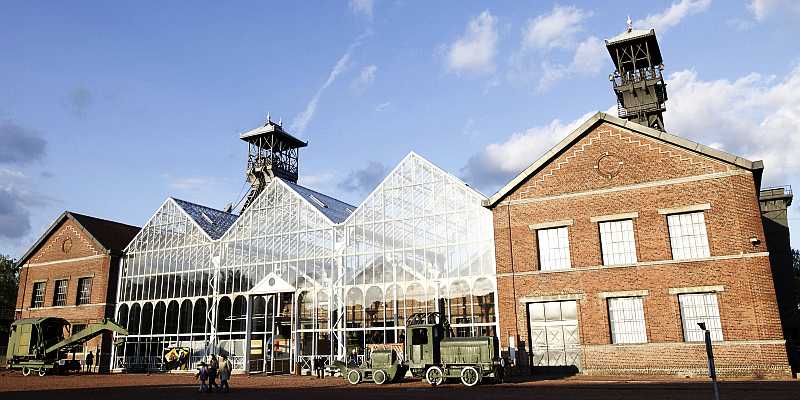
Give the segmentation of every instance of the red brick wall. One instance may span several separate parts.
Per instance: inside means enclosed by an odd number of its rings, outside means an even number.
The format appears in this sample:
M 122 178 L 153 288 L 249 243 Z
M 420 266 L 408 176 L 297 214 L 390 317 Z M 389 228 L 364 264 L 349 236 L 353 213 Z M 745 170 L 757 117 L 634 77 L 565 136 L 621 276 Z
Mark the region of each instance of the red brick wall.
M 73 324 L 86 324 L 98 322 L 113 315 L 114 293 L 109 293 L 110 287 L 115 287 L 116 275 L 109 273 L 117 268 L 110 268 L 111 256 L 101 247 L 74 221 L 67 218 L 24 264 L 20 276 L 20 287 L 17 294 L 16 315 L 20 318 L 54 316 L 64 318 Z M 76 305 L 78 290 L 78 279 L 83 277 L 92 277 L 92 282 L 90 300 L 90 304 Z M 54 306 L 55 280 L 68 279 L 68 288 L 65 306 Z M 31 309 L 34 282 L 45 281 L 44 307 Z M 110 351 L 110 337 L 98 337 L 86 344 L 87 351 L 101 348 L 103 353 Z M 71 244 L 65 247 L 69 250 L 64 252 L 64 240 L 69 240 Z
M 753 175 L 748 171 L 603 122 L 514 189 L 494 210 L 494 216 L 501 333 L 505 346 L 508 335 L 516 335 L 524 344 L 529 342 L 527 309 L 520 299 L 556 295 L 581 295 L 578 306 L 582 351 L 582 368 L 585 373 L 686 373 L 696 366 L 705 367 L 705 354 L 700 345 L 684 343 L 677 295 L 668 293 L 670 288 L 723 286 L 718 295 L 724 341 L 724 356 L 717 361 L 724 374 L 787 374 L 788 364 L 782 343 L 782 334 Z M 710 209 L 704 211 L 711 258 L 700 261 L 673 262 L 666 217 L 658 209 L 709 203 Z M 648 345 L 611 345 L 606 299 L 599 297 L 600 292 L 647 290 L 649 294 L 643 298 Z M 626 267 L 603 267 L 598 224 L 591 217 L 632 212 L 639 213 L 633 222 L 638 264 Z M 568 229 L 572 270 L 561 272 L 539 271 L 536 237 L 529 225 L 571 219 Z M 752 245 L 751 237 L 759 238 L 762 244 Z M 620 169 L 607 168 L 609 160 Z M 753 368 L 740 368 L 744 360 Z

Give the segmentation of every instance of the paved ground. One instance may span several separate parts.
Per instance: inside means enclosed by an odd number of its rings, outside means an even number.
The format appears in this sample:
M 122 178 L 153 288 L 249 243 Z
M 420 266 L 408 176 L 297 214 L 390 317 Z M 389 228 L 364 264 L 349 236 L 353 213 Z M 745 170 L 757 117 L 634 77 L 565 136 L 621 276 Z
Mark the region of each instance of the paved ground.
M 521 379 L 500 385 L 487 384 L 471 388 L 465 388 L 455 383 L 432 388 L 419 381 L 409 381 L 379 387 L 373 384 L 349 385 L 341 378 L 316 379 L 309 377 L 279 376 L 234 376 L 232 382 L 233 390 L 227 394 L 197 394 L 195 379 L 189 375 L 164 374 L 144 375 L 133 374 L 24 377 L 20 374 L 0 371 L 0 399 L 97 400 L 170 400 L 221 397 L 241 399 L 290 399 L 295 400 L 344 398 L 354 400 L 379 398 L 396 399 L 443 399 L 462 400 L 493 399 L 642 399 L 650 400 L 669 399 L 712 399 L 710 384 L 704 380 L 671 378 L 629 381 L 614 380 L 597 377 L 575 377 L 564 379 L 543 380 Z M 730 381 L 720 383 L 721 399 L 800 399 L 800 381 Z

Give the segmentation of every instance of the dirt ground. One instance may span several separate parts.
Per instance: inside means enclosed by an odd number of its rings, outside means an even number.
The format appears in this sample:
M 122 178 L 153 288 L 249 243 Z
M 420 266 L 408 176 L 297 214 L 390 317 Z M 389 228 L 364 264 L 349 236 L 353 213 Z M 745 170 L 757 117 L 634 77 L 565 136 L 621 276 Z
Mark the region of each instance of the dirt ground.
M 171 400 L 220 396 L 233 399 L 290 399 L 294 400 L 343 398 L 355 400 L 380 398 L 395 399 L 441 399 L 462 400 L 493 399 L 666 399 L 712 399 L 711 383 L 700 379 L 663 378 L 624 380 L 596 377 L 575 377 L 551 380 L 528 378 L 517 378 L 505 384 L 485 384 L 472 388 L 465 388 L 459 383 L 449 383 L 433 388 L 419 381 L 408 380 L 401 383 L 378 386 L 373 384 L 349 385 L 341 378 L 329 377 L 323 380 L 305 376 L 253 376 L 235 375 L 231 381 L 232 391 L 226 394 L 202 394 L 197 392 L 197 384 L 193 376 L 185 374 L 122 374 L 104 375 L 34 376 L 24 377 L 18 372 L 0 371 L 0 399 L 99 400 Z M 720 399 L 800 399 L 800 381 L 726 381 L 720 383 Z

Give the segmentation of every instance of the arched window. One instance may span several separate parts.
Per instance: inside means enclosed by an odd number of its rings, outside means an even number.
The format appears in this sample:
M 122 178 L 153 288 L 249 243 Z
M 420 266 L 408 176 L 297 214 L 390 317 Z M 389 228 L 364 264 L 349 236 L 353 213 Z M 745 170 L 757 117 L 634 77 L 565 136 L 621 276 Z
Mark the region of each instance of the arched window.
M 346 314 L 347 328 L 364 328 L 363 315 L 363 293 L 359 288 L 353 287 L 347 292 L 346 299 Z
M 167 308 L 166 325 L 165 334 L 176 334 L 178 330 L 179 318 L 179 306 L 177 301 L 173 300 L 169 304 Z
M 317 294 L 317 315 L 318 329 L 329 329 L 329 298 L 328 293 L 324 290 L 320 290 Z
M 232 332 L 244 332 L 246 328 L 247 308 L 246 300 L 245 296 L 239 295 L 234 299 L 231 317 L 232 323 Z
M 475 322 L 478 323 L 492 323 L 496 321 L 495 310 L 495 295 L 493 282 L 486 278 L 480 278 L 475 282 L 473 291 Z
M 180 310 L 180 314 L 179 331 L 182 334 L 186 334 L 191 333 L 192 315 L 192 304 L 190 300 L 187 299 L 182 302 Z
M 373 286 L 368 288 L 365 297 L 365 304 L 366 324 L 367 328 L 371 328 L 384 327 L 385 323 L 385 318 L 383 292 L 380 287 Z
M 314 300 L 313 293 L 309 291 L 304 291 L 299 293 L 297 299 L 299 327 L 301 329 L 314 329 Z
M 194 334 L 205 334 L 207 330 L 208 325 L 207 310 L 206 301 L 202 298 L 195 301 L 192 322 L 192 327 L 191 332 Z
M 395 284 L 388 288 L 386 294 L 386 318 L 387 326 L 392 326 L 397 327 L 404 326 L 405 320 L 404 294 L 401 286 Z
M 266 298 L 263 296 L 255 296 L 253 300 L 252 311 L 252 332 L 266 332 Z
M 141 319 L 140 320 L 141 314 L 141 307 L 137 302 L 131 306 L 130 315 L 128 323 L 128 330 L 130 335 L 137 335 L 139 332 L 139 327 Z
M 471 309 L 471 295 L 468 284 L 463 279 L 452 283 L 449 288 L 448 300 L 449 302 L 449 320 L 451 324 L 467 324 L 471 323 L 472 310 Z
M 230 318 L 232 305 L 229 297 L 221 297 L 217 309 L 217 333 L 229 333 L 231 330 L 231 322 Z
M 126 328 L 127 329 L 129 309 L 128 305 L 124 304 L 122 304 L 119 308 L 118 313 L 117 320 L 116 322 L 121 326 Z
M 154 310 L 153 325 L 153 335 L 160 335 L 164 334 L 165 329 L 166 317 L 166 306 L 163 302 L 159 301 L 156 305 Z
M 151 334 L 153 314 L 153 308 L 152 303 L 146 303 L 143 308 L 142 312 L 140 334 L 143 335 L 147 335 Z

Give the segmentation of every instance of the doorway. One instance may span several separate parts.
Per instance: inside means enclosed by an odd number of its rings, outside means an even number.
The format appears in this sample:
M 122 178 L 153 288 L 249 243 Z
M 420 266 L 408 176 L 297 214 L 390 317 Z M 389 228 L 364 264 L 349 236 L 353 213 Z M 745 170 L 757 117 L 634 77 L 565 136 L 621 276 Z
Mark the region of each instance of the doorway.
M 250 336 L 249 369 L 250 373 L 289 373 L 291 362 L 291 331 L 292 293 L 273 293 L 252 296 L 251 329 Z

